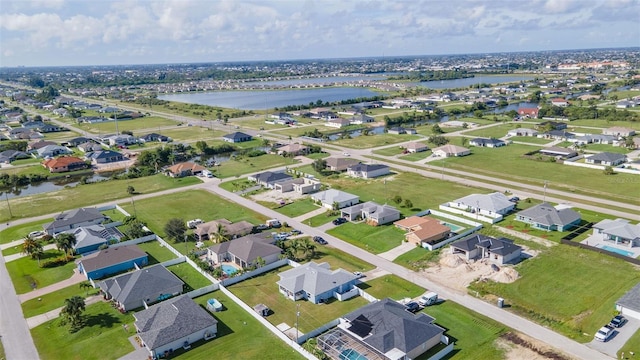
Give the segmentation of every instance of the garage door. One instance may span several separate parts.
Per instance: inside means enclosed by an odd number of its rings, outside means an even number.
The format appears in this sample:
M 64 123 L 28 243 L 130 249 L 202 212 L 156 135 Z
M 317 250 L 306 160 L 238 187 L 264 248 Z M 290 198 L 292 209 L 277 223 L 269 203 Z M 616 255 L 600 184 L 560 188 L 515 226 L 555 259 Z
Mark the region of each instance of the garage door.
M 626 316 L 640 320 L 640 312 L 623 307 L 621 307 L 621 313 Z

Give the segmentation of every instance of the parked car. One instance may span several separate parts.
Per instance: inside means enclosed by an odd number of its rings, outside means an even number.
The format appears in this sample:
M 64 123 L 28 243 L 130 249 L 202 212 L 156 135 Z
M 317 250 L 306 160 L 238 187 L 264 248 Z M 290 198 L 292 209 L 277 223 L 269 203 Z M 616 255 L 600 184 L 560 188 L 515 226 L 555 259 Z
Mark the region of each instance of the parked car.
M 292 229 L 291 232 L 292 235 L 298 235 L 302 233 L 301 231 L 296 229 Z
M 28 234 L 28 236 L 31 240 L 32 239 L 38 238 L 43 236 L 46 234 L 42 231 L 33 231 Z
M 407 311 L 414 313 L 420 310 L 420 307 L 418 303 L 413 301 L 410 302 L 406 304 L 405 305 Z
M 343 152 L 343 156 L 347 156 L 347 157 L 351 155 L 347 152 Z
M 516 202 L 520 201 L 520 198 L 516 196 L 512 197 L 508 200 L 512 202 Z
M 360 278 L 364 277 L 364 274 L 363 273 L 359 271 L 356 271 L 352 273 L 358 278 Z
M 341 217 L 336 219 L 332 221 L 333 225 L 339 225 L 347 222 L 348 221 L 344 218 Z
M 594 337 L 596 341 L 597 340 L 600 341 L 605 342 L 612 336 L 614 332 L 614 328 L 609 326 L 610 325 L 605 325 L 598 330 Z
M 627 321 L 627 320 L 624 316 L 620 315 L 617 315 L 610 321 L 609 326 L 616 328 L 619 328 L 623 326 Z
M 314 236 L 313 239 L 313 241 L 322 245 L 325 245 L 329 243 L 321 237 L 317 236 Z
M 423 307 L 432 305 L 438 302 L 438 294 L 434 292 L 428 292 L 424 294 L 418 299 L 418 304 Z
M 266 230 L 270 228 L 268 225 L 264 224 L 260 224 L 256 226 L 255 225 L 255 229 L 258 231 Z

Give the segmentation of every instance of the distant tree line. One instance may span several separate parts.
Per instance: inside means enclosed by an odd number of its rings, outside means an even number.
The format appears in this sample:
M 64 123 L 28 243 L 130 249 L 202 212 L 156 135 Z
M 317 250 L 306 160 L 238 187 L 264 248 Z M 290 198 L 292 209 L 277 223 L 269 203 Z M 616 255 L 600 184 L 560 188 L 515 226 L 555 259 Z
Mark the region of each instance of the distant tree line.
M 473 77 L 476 75 L 468 73 L 466 70 L 462 70 L 454 69 L 456 70 L 438 71 L 440 70 L 433 71 L 429 71 L 411 72 L 408 74 L 399 75 L 395 76 L 390 76 L 387 80 L 405 80 L 425 82 L 427 81 L 448 80 L 454 79 L 469 78 Z
M 540 118 L 545 117 L 565 117 L 570 120 L 585 119 L 601 119 L 607 121 L 629 121 L 633 122 L 640 121 L 640 114 L 626 110 L 619 110 L 611 108 L 598 108 L 594 106 L 586 107 L 577 106 L 561 107 L 548 105 L 544 105 L 539 110 L 538 115 Z
M 325 101 L 324 102 L 320 99 L 315 102 L 311 102 L 307 105 L 291 105 L 283 107 L 277 107 L 273 109 L 276 111 L 291 111 L 307 109 L 311 109 L 317 107 L 331 107 L 335 106 L 355 104 L 363 102 L 380 101 L 384 100 L 386 97 L 382 95 L 370 97 L 359 97 L 357 98 L 331 102 Z

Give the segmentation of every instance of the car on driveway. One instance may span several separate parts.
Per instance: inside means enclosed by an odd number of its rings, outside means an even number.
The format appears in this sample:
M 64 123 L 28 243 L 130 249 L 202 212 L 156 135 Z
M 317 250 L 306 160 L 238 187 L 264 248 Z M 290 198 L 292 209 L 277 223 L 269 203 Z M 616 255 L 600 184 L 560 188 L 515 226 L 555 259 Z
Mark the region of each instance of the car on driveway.
M 33 231 L 29 233 L 28 236 L 30 239 L 34 239 L 39 238 L 44 236 L 46 234 L 42 231 Z
M 418 303 L 413 301 L 410 302 L 406 304 L 405 305 L 407 311 L 414 313 L 420 310 L 420 307 Z
M 296 229 L 293 229 L 289 232 L 293 235 L 298 235 L 302 233 L 301 231 Z
M 356 271 L 352 273 L 358 278 L 360 278 L 364 277 L 364 274 L 363 273 L 359 271 Z
M 347 222 L 348 221 L 344 218 L 340 217 L 335 219 L 334 219 L 332 223 L 334 224 L 332 225 L 339 225 Z
M 610 321 L 609 326 L 616 328 L 619 328 L 623 326 L 627 321 L 628 320 L 621 315 L 617 315 Z
M 329 243 L 321 237 L 319 236 L 314 236 L 313 239 L 313 241 L 322 245 L 326 245 Z
M 599 341 L 606 342 L 612 336 L 614 332 L 614 328 L 609 326 L 610 325 L 605 325 L 598 330 L 594 337 L 596 341 L 597 340 Z

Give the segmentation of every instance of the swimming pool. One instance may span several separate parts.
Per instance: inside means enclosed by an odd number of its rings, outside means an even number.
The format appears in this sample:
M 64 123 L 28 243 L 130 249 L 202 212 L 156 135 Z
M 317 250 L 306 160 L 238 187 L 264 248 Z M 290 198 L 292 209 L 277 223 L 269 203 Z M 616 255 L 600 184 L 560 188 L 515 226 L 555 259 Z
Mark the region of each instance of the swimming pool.
M 368 360 L 367 357 L 361 354 L 355 350 L 353 349 L 344 349 L 346 350 L 342 350 L 339 356 L 340 360 Z
M 449 223 L 445 222 L 440 222 L 444 225 L 450 228 L 452 232 L 457 232 L 463 229 L 464 229 L 464 227 Z
M 224 264 L 221 265 L 222 270 L 226 275 L 230 276 L 239 270 L 235 267 L 230 265 Z
M 620 249 L 608 246 L 609 245 L 599 245 L 601 246 L 597 246 L 597 247 L 607 251 L 619 254 L 625 256 L 630 257 L 634 257 L 634 253 L 629 251 L 627 251 Z

